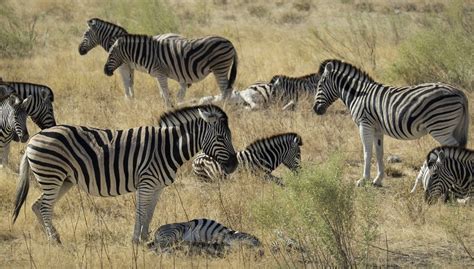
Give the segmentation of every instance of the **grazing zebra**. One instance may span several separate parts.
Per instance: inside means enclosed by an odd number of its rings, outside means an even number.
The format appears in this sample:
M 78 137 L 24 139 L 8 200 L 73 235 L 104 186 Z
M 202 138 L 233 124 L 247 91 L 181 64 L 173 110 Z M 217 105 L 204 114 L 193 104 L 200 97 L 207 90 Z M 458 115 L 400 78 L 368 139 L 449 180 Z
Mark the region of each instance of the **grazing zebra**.
M 308 97 L 316 95 L 316 90 L 320 75 L 316 73 L 312 73 L 304 76 L 298 77 L 290 77 L 282 75 L 277 75 L 272 78 L 270 82 L 273 86 L 273 97 L 274 101 L 279 103 L 284 104 L 283 110 L 294 109 L 300 97 Z
M 463 148 L 447 146 L 442 146 L 434 149 L 429 152 L 423 164 L 415 181 L 415 184 L 411 192 L 415 191 L 418 183 L 422 181 L 425 192 L 425 201 L 432 203 L 437 200 L 440 196 L 444 196 L 444 201 L 449 200 L 449 192 L 453 193 L 455 198 L 471 198 L 474 194 L 474 151 Z
M 148 244 L 148 248 L 157 252 L 162 252 L 171 250 L 182 245 L 202 247 L 206 247 L 214 253 L 222 254 L 222 252 L 233 247 L 241 245 L 251 247 L 261 247 L 261 242 L 254 236 L 246 233 L 235 231 L 213 220 L 207 219 L 193 219 L 192 221 L 186 222 L 167 224 L 159 227 L 155 233 L 154 240 Z
M 171 102 L 168 87 L 168 78 L 178 81 L 180 85 L 180 89 L 177 96 L 178 102 L 183 102 L 185 95 L 188 86 L 205 78 L 208 74 L 212 72 L 216 79 L 225 100 L 231 94 L 233 85 L 237 74 L 237 54 L 235 49 L 231 42 L 223 37 L 213 36 L 195 39 L 175 38 L 173 39 L 169 38 L 157 40 L 150 36 L 142 35 L 125 35 L 118 38 L 110 49 L 108 58 L 104 68 L 105 75 L 111 76 L 118 67 L 124 64 L 132 65 L 138 69 L 144 71 L 157 78 L 161 90 L 161 94 L 167 107 L 171 107 Z M 230 73 L 228 78 L 229 69 Z
M 270 174 L 276 168 L 282 163 L 295 173 L 300 168 L 301 154 L 302 139 L 297 133 L 285 133 L 257 140 L 252 143 L 244 150 L 237 152 L 237 159 L 239 164 L 252 172 L 264 172 L 265 179 L 273 181 L 280 185 L 284 185 L 281 179 Z M 225 178 L 228 174 L 212 157 L 202 153 L 197 155 L 192 164 L 194 174 L 199 178 L 207 181 Z
M 29 138 L 26 122 L 27 114 L 26 108 L 30 105 L 32 98 L 31 96 L 23 100 L 22 100 L 13 93 L 3 99 L 0 103 L 0 167 L 3 167 L 8 164 L 8 158 L 10 142 L 15 134 L 22 143 L 26 142 Z M 8 89 L 9 92 L 14 90 L 12 89 Z M 6 89 L 3 85 L 2 89 Z
M 36 125 L 41 129 L 49 128 L 56 125 L 53 108 L 54 96 L 53 92 L 48 86 L 37 84 L 22 82 L 18 82 L 4 81 L 0 79 L 0 85 L 6 85 L 10 87 L 17 96 L 21 99 L 25 99 L 29 96 L 32 96 L 31 102 L 29 102 L 29 106 L 26 109 L 28 114 Z
M 358 186 L 363 185 L 366 179 L 370 179 L 370 165 L 373 144 L 375 143 L 377 164 L 377 176 L 373 182 L 374 186 L 381 186 L 384 174 L 383 153 L 383 135 L 386 134 L 394 138 L 405 140 L 420 138 L 428 133 L 442 145 L 448 145 L 464 147 L 467 143 L 469 118 L 468 105 L 468 100 L 463 92 L 449 85 L 440 83 L 427 83 L 414 86 L 398 87 L 387 86 L 376 82 L 364 72 L 350 64 L 337 60 L 326 60 L 321 65 L 318 73 L 321 75 L 313 108 L 316 114 L 321 115 L 325 113 L 327 108 L 339 97 L 349 109 L 354 121 L 358 126 L 364 150 L 364 159 L 365 163 L 363 178 L 356 182 Z
M 20 177 L 13 216 L 14 222 L 27 196 L 29 187 L 29 169 L 33 172 L 42 191 L 41 195 L 32 206 L 49 239 L 60 242 L 59 235 L 53 225 L 52 219 L 54 203 L 59 199 L 75 184 L 91 195 L 107 197 L 121 195 L 137 191 L 136 220 L 133 235 L 133 242 L 137 243 L 147 238 L 149 225 L 160 194 L 163 188 L 173 183 L 178 168 L 202 149 L 206 153 L 216 159 L 223 167 L 226 172 L 231 173 L 237 167 L 237 161 L 231 140 L 231 132 L 228 126 L 228 118 L 224 111 L 215 106 L 195 106 L 181 109 L 161 115 L 158 127 L 146 126 L 123 130 L 98 129 L 89 127 L 60 125 L 41 131 L 30 140 L 20 166 Z

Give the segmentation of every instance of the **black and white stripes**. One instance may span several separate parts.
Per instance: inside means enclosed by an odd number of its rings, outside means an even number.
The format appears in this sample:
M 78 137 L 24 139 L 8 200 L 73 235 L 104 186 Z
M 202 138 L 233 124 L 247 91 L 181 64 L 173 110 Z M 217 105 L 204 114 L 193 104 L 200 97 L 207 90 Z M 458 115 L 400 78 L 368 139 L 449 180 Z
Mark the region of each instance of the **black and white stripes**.
M 429 203 L 435 202 L 437 198 L 442 197 L 447 201 L 451 192 L 455 198 L 461 199 L 474 197 L 474 151 L 463 148 L 446 146 L 442 146 L 433 149 L 428 153 L 416 179 L 415 184 L 411 192 L 415 191 L 417 185 L 421 180 L 425 193 L 425 200 Z
M 200 81 L 212 72 L 225 99 L 231 94 L 233 85 L 237 72 L 237 54 L 235 49 L 231 42 L 224 38 L 216 36 L 211 36 L 195 39 L 176 38 L 154 39 L 153 37 L 144 35 L 125 35 L 118 38 L 110 49 L 108 58 L 104 68 L 105 75 L 111 76 L 116 69 L 125 64 L 132 66 L 136 69 L 146 72 L 152 76 L 157 78 L 161 90 L 161 94 L 167 107 L 172 106 L 168 88 L 168 78 L 178 81 L 181 87 L 178 93 L 177 98 L 179 102 L 183 102 L 186 92 L 186 88 L 193 83 Z
M 178 168 L 187 160 L 191 158 L 200 150 L 213 157 L 229 174 L 237 167 L 237 161 L 231 140 L 231 134 L 226 113 L 216 106 L 197 106 L 166 113 L 161 118 L 158 127 L 145 126 L 124 130 L 113 130 L 76 126 L 60 125 L 41 131 L 30 140 L 20 167 L 20 181 L 15 203 L 14 220 L 18 217 L 19 211 L 27 196 L 29 185 L 28 173 L 30 167 L 43 193 L 33 205 L 33 209 L 50 239 L 60 241 L 52 222 L 52 212 L 54 204 L 70 187 L 76 184 L 89 194 L 100 196 L 115 196 L 137 191 L 136 222 L 133 235 L 134 243 L 147 238 L 149 225 L 160 194 L 163 188 L 173 183 Z
M 442 145 L 448 145 L 465 147 L 467 141 L 469 120 L 468 101 L 464 93 L 450 85 L 439 83 L 430 83 L 413 86 L 401 87 L 391 87 L 376 82 L 365 73 L 352 65 L 338 60 L 326 60 L 321 64 L 319 72 L 321 76 L 313 108 L 317 115 L 325 114 L 326 110 L 336 99 L 340 98 L 349 110 L 355 123 L 359 126 L 360 135 L 363 143 L 365 164 L 363 179 L 358 181 L 358 186 L 370 177 L 370 163 L 373 145 L 375 144 L 378 170 L 373 185 L 382 186 L 384 168 L 383 159 L 383 135 L 386 134 L 394 138 L 406 140 L 418 138 L 428 133 Z

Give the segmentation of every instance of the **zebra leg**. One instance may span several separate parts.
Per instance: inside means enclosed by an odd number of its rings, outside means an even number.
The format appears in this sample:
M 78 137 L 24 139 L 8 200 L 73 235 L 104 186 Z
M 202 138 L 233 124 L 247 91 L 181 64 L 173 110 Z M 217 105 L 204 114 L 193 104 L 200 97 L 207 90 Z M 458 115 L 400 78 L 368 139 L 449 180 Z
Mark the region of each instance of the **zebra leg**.
M 362 186 L 365 184 L 365 180 L 371 179 L 370 178 L 370 173 L 372 153 L 373 148 L 374 132 L 373 128 L 371 126 L 367 124 L 363 123 L 359 124 L 359 129 L 361 140 L 363 144 L 364 154 L 364 171 L 363 178 L 357 181 L 357 186 Z
M 0 144 L 0 157 L 1 155 L 0 164 L 0 168 L 6 167 L 8 164 L 9 159 L 10 143 L 8 143 L 2 146 Z
M 222 73 L 218 73 L 214 71 L 213 71 L 216 81 L 219 87 L 222 94 L 222 100 L 226 100 L 227 99 L 231 96 L 232 92 L 232 88 L 227 88 L 228 86 L 229 81 L 227 77 L 227 73 L 226 72 Z
M 187 88 L 187 83 L 180 83 L 180 90 L 178 92 L 177 96 L 177 100 L 178 104 L 182 104 L 184 100 Z
M 376 130 L 375 135 L 375 140 L 374 140 L 376 152 L 377 168 L 377 175 L 372 184 L 375 186 L 380 187 L 382 186 L 382 182 L 384 177 L 384 162 L 383 157 L 384 153 L 383 146 L 383 134 L 380 130 Z
M 129 99 L 133 98 L 134 96 L 133 83 L 134 85 L 134 71 L 130 66 L 126 64 L 123 64 L 118 68 L 122 78 L 125 90 L 125 97 Z
M 167 77 L 163 75 L 159 75 L 157 78 L 160 90 L 160 93 L 164 101 L 166 107 L 168 108 L 172 108 L 173 106 L 170 100 L 170 97 L 168 85 L 168 79 Z
M 162 191 L 162 188 L 156 188 L 150 186 L 150 180 L 145 180 L 139 186 L 136 195 L 137 202 L 136 209 L 136 219 L 132 241 L 136 244 L 140 242 L 145 242 L 148 238 L 149 222 L 150 224 L 157 202 Z
M 73 183 L 69 181 L 65 181 L 58 185 L 47 185 L 48 187 L 46 191 L 42 185 L 43 192 L 39 198 L 32 204 L 32 209 L 48 237 L 48 239 L 55 241 L 57 243 L 61 243 L 59 234 L 53 224 L 52 219 L 53 207 L 56 201 L 60 199 L 73 185 Z M 37 181 L 40 182 L 40 180 Z

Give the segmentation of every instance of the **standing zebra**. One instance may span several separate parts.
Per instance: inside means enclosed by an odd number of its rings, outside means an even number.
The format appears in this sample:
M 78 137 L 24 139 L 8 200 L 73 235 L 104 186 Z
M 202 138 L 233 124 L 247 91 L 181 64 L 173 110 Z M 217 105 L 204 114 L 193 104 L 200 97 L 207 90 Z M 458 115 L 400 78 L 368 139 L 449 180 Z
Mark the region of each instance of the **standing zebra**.
M 93 18 L 87 21 L 88 27 L 83 36 L 83 39 L 79 46 L 79 55 L 86 55 L 90 50 L 99 45 L 106 51 L 108 52 L 115 41 L 120 36 L 129 34 L 124 28 L 110 22 L 105 21 L 98 18 Z M 125 90 L 125 96 L 128 98 L 133 98 L 134 94 L 133 86 L 134 82 L 134 70 L 137 66 L 125 63 L 118 68 L 121 75 Z M 177 34 L 170 33 L 168 34 L 157 35 L 152 38 L 156 40 L 181 38 L 183 37 Z
M 254 236 L 246 233 L 235 231 L 213 220 L 207 219 L 193 219 L 192 221 L 186 222 L 167 224 L 159 227 L 155 233 L 154 240 L 147 245 L 152 250 L 164 252 L 164 251 L 173 249 L 181 244 L 185 244 L 189 246 L 205 246 L 209 248 L 214 252 L 222 252 L 227 248 L 231 248 L 239 244 L 251 247 L 261 247 L 261 242 Z
M 265 179 L 273 181 L 279 185 L 283 185 L 282 179 L 271 175 L 271 172 L 277 168 L 282 163 L 295 173 L 300 168 L 302 139 L 297 133 L 284 133 L 261 139 L 256 140 L 248 146 L 244 150 L 237 152 L 237 159 L 239 164 L 254 173 L 263 172 L 265 175 Z M 229 174 L 211 157 L 204 153 L 197 155 L 192 164 L 194 174 L 200 178 L 208 181 L 224 178 Z
M 416 179 L 415 184 L 411 192 L 415 192 L 418 182 L 422 181 L 425 192 L 425 201 L 432 203 L 441 196 L 444 196 L 446 202 L 449 197 L 449 192 L 452 192 L 455 198 L 469 198 L 474 196 L 474 151 L 463 148 L 447 146 L 442 146 L 433 149 L 428 153 Z
M 118 38 L 109 50 L 109 56 L 103 70 L 107 76 L 112 76 L 114 71 L 123 64 L 131 65 L 140 70 L 146 72 L 157 79 L 161 90 L 161 94 L 167 107 L 171 107 L 171 103 L 168 86 L 168 77 L 180 83 L 180 89 L 177 96 L 178 102 L 183 102 L 185 95 L 188 86 L 205 78 L 209 73 L 213 73 L 225 100 L 231 94 L 233 85 L 237 74 L 237 54 L 235 49 L 231 42 L 223 37 L 213 36 L 195 39 L 175 38 L 169 38 L 157 40 L 150 36 L 142 35 L 125 35 Z
M 33 172 L 42 191 L 41 196 L 37 199 L 32 208 L 43 227 L 49 239 L 60 242 L 60 237 L 52 223 L 53 205 L 59 199 L 75 184 L 91 195 L 107 197 L 120 195 L 136 191 L 136 220 L 133 235 L 133 243 L 148 238 L 148 230 L 159 195 L 163 188 L 172 184 L 178 168 L 202 149 L 206 153 L 216 159 L 229 174 L 237 167 L 237 161 L 231 140 L 231 134 L 226 113 L 216 106 L 196 106 L 165 113 L 160 119 L 158 127 L 145 126 L 124 130 L 99 129 L 79 126 L 60 125 L 41 131 L 30 140 L 21 162 L 19 186 L 17 191 L 13 219 L 15 221 L 27 196 L 29 187 L 29 169 Z
M 313 108 L 316 114 L 323 115 L 328 107 L 339 97 L 350 111 L 354 121 L 358 126 L 364 150 L 364 173 L 363 178 L 356 182 L 359 187 L 364 181 L 370 179 L 370 166 L 373 144 L 376 146 L 377 176 L 373 182 L 374 186 L 381 186 L 384 174 L 383 153 L 383 134 L 399 139 L 406 140 L 420 138 L 428 133 L 442 145 L 449 145 L 465 147 L 468 137 L 468 126 L 469 122 L 468 101 L 463 92 L 449 85 L 440 83 L 427 83 L 414 86 L 398 87 L 387 86 L 376 82 L 364 72 L 350 64 L 337 60 L 327 60 L 322 63 L 318 72 L 321 76 Z
M 9 145 L 15 134 L 23 144 L 29 139 L 29 137 L 26 123 L 27 113 L 26 108 L 30 105 L 32 97 L 31 96 L 23 100 L 19 98 L 13 93 L 3 99 L 0 103 L 0 168 L 1 168 L 8 164 Z M 6 89 L 3 85 L 2 89 Z M 13 92 L 13 89 L 8 90 Z
M 304 76 L 298 77 L 292 77 L 281 75 L 277 75 L 272 78 L 270 82 L 273 86 L 273 96 L 274 102 L 284 104 L 283 110 L 292 109 L 295 107 L 298 101 L 302 97 L 311 97 L 315 95 L 320 75 L 316 73 L 312 73 Z

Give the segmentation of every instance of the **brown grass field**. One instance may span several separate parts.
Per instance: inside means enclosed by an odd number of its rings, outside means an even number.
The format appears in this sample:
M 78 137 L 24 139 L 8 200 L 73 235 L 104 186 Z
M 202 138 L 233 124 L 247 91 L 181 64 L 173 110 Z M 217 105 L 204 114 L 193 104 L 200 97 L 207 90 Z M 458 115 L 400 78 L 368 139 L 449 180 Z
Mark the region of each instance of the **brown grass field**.
M 125 101 L 121 78 L 117 73 L 110 77 L 104 76 L 103 67 L 108 54 L 99 46 L 82 57 L 77 51 L 88 19 L 98 17 L 117 23 L 134 32 L 157 34 L 170 29 L 190 37 L 213 34 L 225 36 L 233 42 L 239 54 L 239 68 L 235 87 L 240 89 L 258 80 L 269 80 L 275 74 L 298 76 L 317 71 L 320 62 L 328 58 L 341 58 L 362 67 L 378 81 L 394 85 L 403 85 L 409 83 L 392 72 L 393 63 L 400 57 L 400 47 L 412 36 L 433 26 L 427 18 L 436 19 L 449 9 L 451 1 L 399 0 L 390 1 L 374 0 L 307 0 L 285 1 L 170 0 L 166 6 L 158 6 L 158 0 L 122 1 L 75 0 L 71 1 L 47 0 L 0 0 L 0 29 L 22 29 L 33 34 L 33 47 L 23 55 L 14 55 L 19 46 L 3 47 L 4 54 L 9 51 L 14 53 L 0 57 L 0 76 L 7 80 L 25 81 L 49 85 L 55 93 L 54 109 L 58 123 L 84 125 L 105 128 L 125 128 L 156 124 L 159 117 L 165 110 L 155 79 L 144 73 L 135 73 L 135 100 Z M 60 246 L 49 243 L 31 210 L 31 205 L 39 194 L 37 186 L 33 183 L 26 203 L 15 225 L 11 223 L 19 160 L 26 145 L 13 143 L 9 166 L 0 173 L 0 268 L 70 268 L 125 267 L 154 268 L 158 267 L 199 268 L 203 267 L 230 268 L 315 267 L 340 265 L 336 259 L 323 263 L 302 263 L 298 254 L 282 252 L 272 254 L 268 247 L 275 238 L 275 232 L 258 221 L 256 205 L 278 199 L 279 187 L 243 173 L 238 174 L 229 181 L 217 185 L 201 183 L 192 176 L 190 161 L 180 169 L 175 183 L 163 192 L 151 224 L 153 230 L 164 224 L 202 217 L 215 219 L 237 230 L 252 233 L 263 240 L 266 255 L 257 259 L 251 250 L 241 249 L 223 258 L 213 258 L 205 256 L 155 255 L 142 246 L 134 247 L 131 242 L 135 210 L 134 194 L 113 198 L 92 197 L 75 187 L 55 206 L 54 221 L 64 243 Z M 474 207 L 440 203 L 429 207 L 423 203 L 421 190 L 412 196 L 409 192 L 425 154 L 437 144 L 430 136 L 414 141 L 400 141 L 385 137 L 385 157 L 395 153 L 404 160 L 399 164 L 386 164 L 387 175 L 382 189 L 354 188 L 356 195 L 369 200 L 355 200 L 354 240 L 351 244 L 357 266 L 418 267 L 460 268 L 474 266 Z M 342 155 L 343 181 L 353 184 L 362 174 L 363 154 L 357 128 L 341 102 L 336 102 L 323 117 L 317 116 L 311 110 L 312 100 L 305 101 L 293 112 L 283 112 L 278 109 L 251 112 L 228 106 L 223 106 L 229 117 L 235 149 L 241 149 L 257 138 L 288 131 L 298 132 L 303 137 L 302 164 L 317 170 L 324 166 L 332 154 Z M 210 76 L 188 89 L 186 100 L 219 93 L 214 78 Z M 369 207 L 373 209 L 369 222 L 376 228 L 370 244 L 364 244 L 364 215 Z M 474 89 L 463 87 L 470 101 L 470 135 L 474 127 Z M 465 60 L 469 77 L 465 85 L 472 85 L 474 75 L 471 56 Z M 460 0 L 461 8 L 472 18 L 474 2 Z M 170 81 L 171 94 L 177 95 L 178 83 Z M 30 134 L 36 133 L 39 129 L 29 120 Z M 281 168 L 275 173 L 286 176 L 288 172 Z M 318 234 L 301 234 L 307 237 L 318 237 Z M 171 18 L 173 26 L 162 23 Z M 471 137 L 467 147 L 474 148 Z M 401 177 L 389 176 L 401 172 Z

